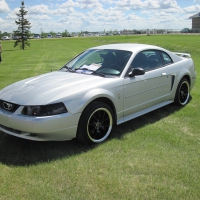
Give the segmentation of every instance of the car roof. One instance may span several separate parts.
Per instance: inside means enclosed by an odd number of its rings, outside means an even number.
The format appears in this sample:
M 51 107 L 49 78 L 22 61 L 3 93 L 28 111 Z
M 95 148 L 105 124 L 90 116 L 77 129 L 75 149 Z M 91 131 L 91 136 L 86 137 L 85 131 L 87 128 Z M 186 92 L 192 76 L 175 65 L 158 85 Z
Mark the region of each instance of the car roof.
M 174 53 L 167 50 L 163 48 L 157 46 L 145 44 L 129 43 L 121 43 L 117 44 L 111 44 L 99 46 L 91 48 L 89 49 L 108 49 L 121 50 L 134 52 L 132 53 L 135 55 L 139 52 L 145 50 L 158 50 L 163 51 L 169 54 L 175 63 L 176 62 L 177 62 L 183 59 L 183 58 L 180 57 L 174 54 Z
M 144 44 L 130 43 L 121 43 L 119 44 L 111 44 L 99 46 L 91 48 L 89 49 L 113 49 L 120 50 L 133 51 L 131 52 L 143 50 L 150 49 L 165 50 L 166 52 L 166 50 L 160 47 L 151 45 Z

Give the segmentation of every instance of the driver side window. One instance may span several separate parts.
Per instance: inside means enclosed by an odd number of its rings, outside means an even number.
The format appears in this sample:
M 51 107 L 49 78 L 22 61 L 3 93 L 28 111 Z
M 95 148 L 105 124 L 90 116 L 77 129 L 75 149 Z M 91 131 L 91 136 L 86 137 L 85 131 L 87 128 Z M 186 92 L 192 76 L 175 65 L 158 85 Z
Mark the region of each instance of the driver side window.
M 163 66 L 161 58 L 159 52 L 155 50 L 147 50 L 140 52 L 137 54 L 132 62 L 131 67 L 132 65 L 132 69 L 135 68 L 141 68 L 145 70 L 146 71 L 150 71 Z
M 145 53 L 143 52 L 139 52 L 135 57 L 131 64 L 132 69 L 137 68 L 141 68 L 145 70 L 145 69 L 149 67 L 149 65 L 147 61 L 147 57 Z

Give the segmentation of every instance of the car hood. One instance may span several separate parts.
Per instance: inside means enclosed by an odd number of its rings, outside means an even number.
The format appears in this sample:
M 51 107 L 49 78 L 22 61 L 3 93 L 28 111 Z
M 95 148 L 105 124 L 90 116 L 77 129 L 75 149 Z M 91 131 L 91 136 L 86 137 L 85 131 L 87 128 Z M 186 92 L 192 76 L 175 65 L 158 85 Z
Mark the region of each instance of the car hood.
M 17 104 L 22 105 L 43 105 L 47 102 L 51 102 L 50 99 L 54 98 L 58 95 L 64 92 L 66 97 L 76 93 L 93 88 L 111 81 L 114 78 L 105 78 L 97 76 L 91 75 L 82 74 L 66 72 L 57 72 L 53 72 L 20 81 L 9 86 L 0 91 L 0 99 Z

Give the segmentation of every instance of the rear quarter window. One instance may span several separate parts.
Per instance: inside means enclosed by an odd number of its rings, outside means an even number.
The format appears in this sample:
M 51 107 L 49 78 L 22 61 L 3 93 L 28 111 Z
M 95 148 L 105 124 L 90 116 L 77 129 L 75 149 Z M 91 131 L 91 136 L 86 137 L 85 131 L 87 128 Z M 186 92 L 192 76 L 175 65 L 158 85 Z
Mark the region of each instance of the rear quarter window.
M 163 58 L 164 65 L 168 65 L 173 63 L 173 61 L 170 56 L 166 53 L 165 52 L 161 52 L 161 54 Z

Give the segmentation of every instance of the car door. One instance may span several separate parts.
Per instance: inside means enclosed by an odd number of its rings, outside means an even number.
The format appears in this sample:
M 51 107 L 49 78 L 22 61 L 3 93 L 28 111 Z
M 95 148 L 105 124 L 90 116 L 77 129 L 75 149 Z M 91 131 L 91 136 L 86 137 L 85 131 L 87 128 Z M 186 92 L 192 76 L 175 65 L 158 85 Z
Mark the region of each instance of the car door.
M 137 112 L 144 110 L 167 100 L 169 95 L 171 91 L 171 81 L 172 83 L 171 77 L 169 73 L 167 65 L 163 65 L 163 60 L 159 51 L 152 50 L 144 51 L 137 54 L 133 60 L 130 68 L 143 68 L 146 74 L 132 77 L 127 76 L 124 80 L 124 115 L 125 117 Z

